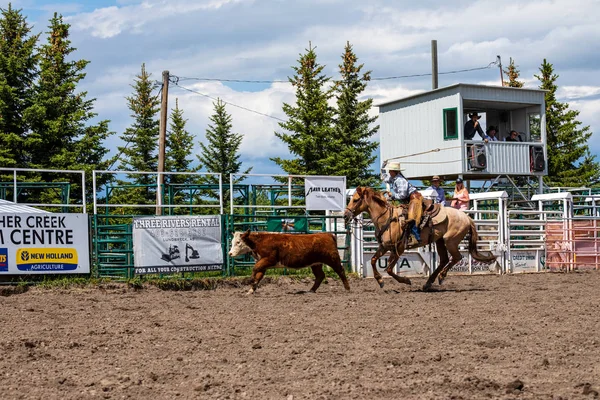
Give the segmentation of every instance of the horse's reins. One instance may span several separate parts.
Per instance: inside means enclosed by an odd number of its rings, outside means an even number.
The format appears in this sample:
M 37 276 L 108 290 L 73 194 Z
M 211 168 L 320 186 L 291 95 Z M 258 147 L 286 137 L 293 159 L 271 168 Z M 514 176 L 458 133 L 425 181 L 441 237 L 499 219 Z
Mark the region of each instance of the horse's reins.
M 377 217 L 376 221 L 370 220 L 375 228 L 375 236 L 376 240 L 380 243 L 382 237 L 385 232 L 390 226 L 393 221 L 398 219 L 394 215 L 394 207 L 386 201 L 385 205 L 386 211 Z M 380 221 L 378 220 L 388 212 L 389 212 L 389 216 L 387 221 L 383 224 L 382 228 L 378 228 L 377 224 L 375 222 Z M 358 206 L 363 200 L 361 197 L 360 202 L 356 202 L 354 209 L 352 210 L 347 207 L 345 208 L 355 217 L 352 219 L 356 219 L 355 211 Z M 367 226 L 361 222 L 361 227 Z M 364 239 L 358 239 L 364 242 Z

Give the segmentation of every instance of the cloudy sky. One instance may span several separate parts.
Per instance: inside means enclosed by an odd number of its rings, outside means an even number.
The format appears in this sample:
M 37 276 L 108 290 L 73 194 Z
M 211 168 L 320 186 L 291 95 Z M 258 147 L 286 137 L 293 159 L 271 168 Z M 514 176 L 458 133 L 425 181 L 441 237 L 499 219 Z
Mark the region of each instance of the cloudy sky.
M 96 109 L 102 119 L 111 119 L 111 129 L 120 134 L 131 122 L 125 99 L 132 91 L 130 85 L 143 62 L 157 81 L 165 69 L 179 78 L 179 86 L 231 103 L 226 109 L 233 117 L 234 130 L 244 135 L 241 151 L 245 166 L 253 165 L 255 173 L 281 173 L 269 157 L 287 155 L 287 148 L 274 136 L 279 118 L 286 119 L 281 107 L 283 102 L 294 103 L 294 89 L 286 81 L 299 55 L 312 43 L 327 74 L 337 78 L 337 69 L 346 40 L 352 44 L 360 62 L 377 78 L 431 73 L 430 41 L 438 40 L 439 72 L 447 72 L 488 66 L 499 54 L 506 65 L 512 56 L 527 87 L 537 87 L 535 75 L 544 57 L 553 64 L 559 77 L 559 97 L 581 112 L 580 120 L 595 132 L 590 143 L 593 152 L 600 156 L 600 47 L 600 2 L 596 0 L 508 1 L 374 0 L 368 1 L 342 0 L 87 0 L 78 2 L 54 0 L 14 0 L 13 8 L 21 8 L 36 32 L 45 31 L 48 19 L 54 11 L 63 14 L 71 25 L 71 39 L 77 48 L 76 57 L 91 60 L 82 89 L 97 99 Z M 211 98 L 171 85 L 169 91 L 170 107 L 178 99 L 188 121 L 188 128 L 201 142 L 213 107 Z M 431 76 L 372 81 L 364 94 L 378 103 L 431 89 Z M 481 70 L 440 75 L 440 87 L 460 82 L 500 85 L 499 69 L 494 66 Z M 205 79 L 260 80 L 268 83 L 221 82 L 201 80 Z M 107 143 L 113 154 L 121 143 L 116 136 Z M 9 2 L 2 0 L 0 4 L 5 9 Z M 253 113 L 234 105 L 257 111 Z

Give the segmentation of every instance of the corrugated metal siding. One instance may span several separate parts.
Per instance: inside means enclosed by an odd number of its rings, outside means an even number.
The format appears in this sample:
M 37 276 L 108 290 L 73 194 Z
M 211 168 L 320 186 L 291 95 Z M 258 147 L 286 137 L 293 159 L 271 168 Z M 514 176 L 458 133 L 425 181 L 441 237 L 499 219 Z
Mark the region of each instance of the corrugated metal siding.
M 6 200 L 0 199 L 0 213 L 50 213 L 47 211 L 28 206 L 20 204 L 16 204 L 12 202 Z
M 462 94 L 464 99 L 471 100 L 523 103 L 528 104 L 543 104 L 544 101 L 545 91 L 537 89 L 516 88 L 512 88 L 497 86 L 491 86 L 468 84 L 457 84 L 417 94 L 403 98 L 382 103 L 377 105 L 382 112 L 399 108 L 406 107 L 459 93 Z
M 453 96 L 459 93 L 459 86 L 451 86 L 451 87 L 439 89 L 434 91 L 424 92 L 420 94 L 388 103 L 379 106 L 381 114 L 382 113 L 399 109 L 433 101 L 439 99 Z
M 487 152 L 488 166 L 487 171 L 491 173 L 503 174 L 530 175 L 530 164 L 529 145 L 511 142 L 494 142 L 487 145 Z
M 545 94 L 541 91 L 524 90 L 520 89 L 509 90 L 505 88 L 497 87 L 476 86 L 466 85 L 460 85 L 460 92 L 465 100 L 495 101 L 500 102 L 531 104 L 543 104 Z
M 435 175 L 456 174 L 462 172 L 460 159 L 461 159 L 460 139 L 454 140 L 444 140 L 443 115 L 443 109 L 457 107 L 459 136 L 462 129 L 461 107 L 459 93 L 419 103 L 407 108 L 383 107 L 379 120 L 381 127 L 380 131 L 381 155 L 382 160 L 424 152 L 438 148 L 442 151 L 399 159 L 404 169 L 403 174 L 409 178 Z

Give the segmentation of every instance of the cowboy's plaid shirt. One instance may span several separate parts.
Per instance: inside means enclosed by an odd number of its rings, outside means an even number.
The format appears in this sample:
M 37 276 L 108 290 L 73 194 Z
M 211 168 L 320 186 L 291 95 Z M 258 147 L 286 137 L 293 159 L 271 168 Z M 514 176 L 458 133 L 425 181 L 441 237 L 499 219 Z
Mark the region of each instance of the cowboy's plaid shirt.
M 390 184 L 390 191 L 392 194 L 392 199 L 397 200 L 408 200 L 410 195 L 417 189 L 402 175 L 398 173 L 393 179 L 389 174 L 385 174 L 384 182 Z

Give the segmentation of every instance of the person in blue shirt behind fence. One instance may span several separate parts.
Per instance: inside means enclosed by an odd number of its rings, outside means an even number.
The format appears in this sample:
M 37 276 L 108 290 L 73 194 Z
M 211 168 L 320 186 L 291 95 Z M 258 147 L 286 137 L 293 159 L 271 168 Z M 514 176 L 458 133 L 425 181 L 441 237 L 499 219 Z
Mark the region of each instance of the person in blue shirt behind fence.
M 434 203 L 438 203 L 444 205 L 445 205 L 445 194 L 444 190 L 440 187 L 441 180 L 439 176 L 437 175 L 436 175 L 432 177 L 431 186 L 427 189 L 432 190 L 436 191 L 436 198 L 434 199 Z
M 389 198 L 403 202 L 409 201 L 408 210 L 408 216 L 402 229 L 410 228 L 413 235 L 408 243 L 409 247 L 420 243 L 420 231 L 418 225 L 421 221 L 422 213 L 423 197 L 416 189 L 401 173 L 400 163 L 393 161 L 388 163 L 384 162 L 382 169 L 387 166 L 388 173 L 382 173 L 381 177 L 384 182 L 389 185 L 390 189 L 386 192 Z

